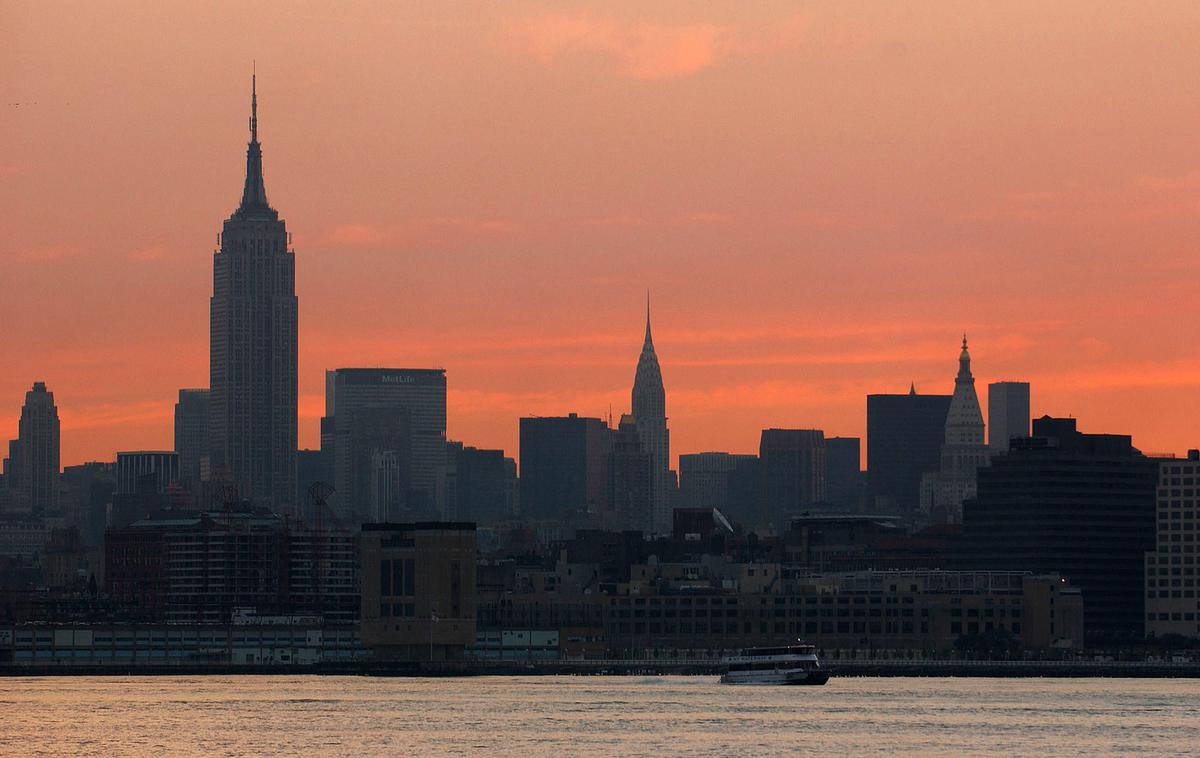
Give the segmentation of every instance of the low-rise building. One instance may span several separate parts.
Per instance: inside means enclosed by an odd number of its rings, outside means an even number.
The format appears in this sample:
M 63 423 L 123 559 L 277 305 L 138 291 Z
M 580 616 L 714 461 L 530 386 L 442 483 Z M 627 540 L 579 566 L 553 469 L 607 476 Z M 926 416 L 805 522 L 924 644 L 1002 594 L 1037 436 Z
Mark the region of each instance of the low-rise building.
M 607 593 L 573 591 L 567 582 L 545 582 L 541 586 L 562 586 L 565 591 L 489 592 L 479 600 L 480 631 L 592 629 L 591 640 L 602 638 L 609 657 L 678 656 L 708 657 L 751 646 L 792 644 L 799 638 L 835 656 L 865 655 L 883 651 L 906 657 L 940 657 L 998 645 L 1014 653 L 1080 646 L 1083 639 L 1083 600 L 1079 590 L 1057 574 L 1039 575 L 1018 571 L 867 571 L 785 578 L 779 564 L 733 564 L 714 555 L 692 564 L 650 563 L 631 567 L 631 579 Z

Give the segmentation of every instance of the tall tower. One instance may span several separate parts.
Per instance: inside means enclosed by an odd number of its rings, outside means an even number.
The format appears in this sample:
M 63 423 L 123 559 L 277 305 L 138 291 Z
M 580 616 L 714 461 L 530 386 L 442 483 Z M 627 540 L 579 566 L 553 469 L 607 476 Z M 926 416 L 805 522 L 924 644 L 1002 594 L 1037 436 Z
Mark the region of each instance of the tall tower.
M 649 297 L 647 297 L 646 326 L 644 342 L 637 366 L 632 392 L 632 412 L 644 449 L 651 456 L 651 498 L 653 531 L 660 534 L 670 532 L 672 525 L 672 516 L 670 499 L 669 434 L 665 412 L 665 391 L 660 367 L 653 344 L 651 334 Z
M 9 443 L 9 459 L 6 463 L 7 485 L 14 496 L 16 508 L 40 516 L 57 511 L 58 478 L 60 471 L 60 423 L 52 392 L 48 392 L 44 382 L 35 382 L 26 395 L 19 422 L 18 438 Z
M 985 427 L 971 371 L 967 340 L 964 334 L 959 359 L 959 368 L 946 419 L 944 442 L 941 449 L 941 462 L 939 471 L 926 473 L 922 478 L 921 491 L 921 510 L 931 522 L 961 523 L 963 501 L 976 495 L 977 469 L 988 465 L 988 450 L 984 439 Z
M 224 223 L 219 248 L 215 253 L 210 318 L 209 452 L 213 478 L 235 484 L 241 495 L 277 509 L 294 506 L 297 438 L 297 314 L 294 254 L 289 248 L 285 224 L 267 201 L 263 179 L 261 147 L 257 138 L 257 107 L 255 82 L 253 78 L 250 129 L 244 189 L 240 205 Z
M 959 369 L 955 382 L 955 387 L 946 421 L 945 446 L 977 446 L 984 445 L 984 423 L 971 371 L 966 335 L 964 333 L 959 360 Z
M 989 384 L 988 442 L 991 454 L 1007 454 L 1011 440 L 1015 438 L 1028 437 L 1030 432 L 1030 384 L 1026 382 L 1003 381 Z

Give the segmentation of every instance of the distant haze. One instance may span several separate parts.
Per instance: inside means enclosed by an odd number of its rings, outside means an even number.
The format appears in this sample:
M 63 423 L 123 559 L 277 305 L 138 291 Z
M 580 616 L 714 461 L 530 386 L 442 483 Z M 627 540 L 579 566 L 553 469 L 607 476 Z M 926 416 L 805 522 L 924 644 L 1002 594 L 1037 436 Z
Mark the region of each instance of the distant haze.
M 46 381 L 62 413 L 62 463 L 112 458 L 114 450 L 170 448 L 177 388 L 206 386 L 213 246 L 242 189 L 252 59 L 256 59 L 267 194 L 295 236 L 300 323 L 300 446 L 317 447 L 325 369 L 346 366 L 445 367 L 450 437 L 516 453 L 519 415 L 626 412 L 643 330 L 645 292 L 650 289 L 674 452 L 755 450 L 762 427 L 808 426 L 838 435 L 864 435 L 867 392 L 951 392 L 962 331 L 968 332 L 980 398 L 998 378 L 1031 381 L 1034 414 L 1077 415 L 1083 431 L 1132 433 L 1139 448 L 1180 452 L 1200 443 L 1200 255 L 1200 4 L 1193 2 L 437 3 L 390 4 L 208 3 L 6 3 L 0 15 L 0 326 L 0 440 L 15 436 L 22 395 L 36 379 Z

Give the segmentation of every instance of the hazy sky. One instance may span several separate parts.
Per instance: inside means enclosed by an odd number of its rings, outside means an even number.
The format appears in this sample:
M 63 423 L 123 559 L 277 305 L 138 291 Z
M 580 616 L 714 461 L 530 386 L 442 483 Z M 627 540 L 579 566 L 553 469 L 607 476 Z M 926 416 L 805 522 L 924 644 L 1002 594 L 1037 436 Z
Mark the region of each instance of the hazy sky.
M 208 384 L 208 304 L 215 236 L 241 196 L 251 64 L 256 59 L 267 193 L 294 235 L 300 315 L 300 445 L 317 447 L 325 369 L 347 365 L 447 368 L 450 437 L 516 454 L 519 415 L 625 412 L 642 336 L 646 288 L 653 292 L 655 339 L 666 383 L 673 452 L 753 451 L 763 426 L 818 427 L 837 435 L 864 435 L 867 392 L 951 392 L 961 332 L 968 332 L 981 402 L 989 380 L 1031 380 L 1035 414 L 1076 415 L 1083 431 L 1129 433 L 1143 450 L 1179 452 L 1200 444 L 1200 262 L 1200 2 L 870 2 L 338 3 L 39 3 L 0 0 L 0 438 L 14 437 L 22 396 L 34 380 L 46 380 L 61 409 L 63 464 L 111 458 L 116 449 L 170 448 L 176 389 Z

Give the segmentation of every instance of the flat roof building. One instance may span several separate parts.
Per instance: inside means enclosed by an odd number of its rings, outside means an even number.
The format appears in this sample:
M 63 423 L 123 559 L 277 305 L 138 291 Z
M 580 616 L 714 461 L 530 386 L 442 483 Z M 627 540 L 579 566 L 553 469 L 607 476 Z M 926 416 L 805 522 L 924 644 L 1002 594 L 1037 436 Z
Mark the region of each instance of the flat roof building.
M 1167 460 L 1160 462 L 1158 468 L 1156 546 L 1145 554 L 1145 632 L 1147 636 L 1180 635 L 1187 637 L 1200 637 L 1200 610 L 1197 557 L 1200 530 L 1196 518 L 1200 508 L 1200 491 L 1195 487 L 1200 480 L 1200 450 L 1189 450 L 1187 460 Z
M 922 474 L 941 469 L 941 450 L 945 440 L 947 417 L 951 401 L 951 395 L 920 395 L 912 387 L 908 394 L 880 394 L 867 396 L 867 470 L 869 494 L 873 501 L 872 510 L 880 508 L 907 516 L 913 514 L 919 504 Z
M 465 648 L 476 641 L 476 531 L 473 522 L 426 522 L 404 524 L 370 523 L 362 526 L 360 555 L 361 587 L 361 636 L 363 644 L 380 658 L 412 660 L 445 660 L 461 657 Z

